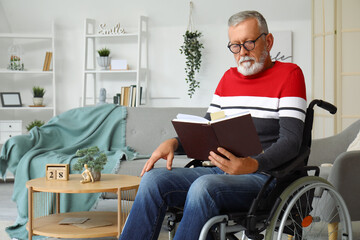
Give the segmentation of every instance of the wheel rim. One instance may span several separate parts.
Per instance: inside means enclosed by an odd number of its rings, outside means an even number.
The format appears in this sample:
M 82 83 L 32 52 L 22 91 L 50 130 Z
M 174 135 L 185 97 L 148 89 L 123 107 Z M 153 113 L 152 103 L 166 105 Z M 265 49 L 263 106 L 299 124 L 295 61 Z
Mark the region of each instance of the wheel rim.
M 267 230 L 266 235 L 266 239 L 287 239 L 287 234 L 294 236 L 294 239 L 331 239 L 328 233 L 334 237 L 333 239 L 337 239 L 336 234 L 344 239 L 351 239 L 352 237 L 350 218 L 345 203 L 341 197 L 327 181 L 316 177 L 307 177 L 299 181 L 290 187 L 290 191 L 282 195 L 283 201 L 279 206 L 270 225 Z M 333 228 L 330 233 L 328 228 L 329 226 Z M 339 222 L 337 226 L 332 223 Z

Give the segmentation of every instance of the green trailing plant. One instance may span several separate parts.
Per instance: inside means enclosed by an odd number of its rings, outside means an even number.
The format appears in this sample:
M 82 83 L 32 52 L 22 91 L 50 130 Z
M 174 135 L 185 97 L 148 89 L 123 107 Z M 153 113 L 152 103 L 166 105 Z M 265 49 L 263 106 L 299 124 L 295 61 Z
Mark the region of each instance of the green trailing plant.
M 108 57 L 110 54 L 110 50 L 108 48 L 104 47 L 105 48 L 102 48 L 98 50 L 97 51 L 99 55 L 99 56 L 104 57 Z
M 83 171 L 84 164 L 87 164 L 88 168 L 92 170 L 90 171 L 97 172 L 102 172 L 100 171 L 104 169 L 104 167 L 107 162 L 107 157 L 105 153 L 101 153 L 98 147 L 96 146 L 95 146 L 83 149 L 77 151 L 76 154 L 77 157 L 82 157 L 77 160 L 77 161 L 73 166 L 73 170 L 79 171 Z
M 30 130 L 34 127 L 40 127 L 44 125 L 46 123 L 43 121 L 39 120 L 35 120 L 31 122 L 26 126 L 27 131 L 30 132 Z
M 33 92 L 33 97 L 37 97 L 42 98 L 44 95 L 46 91 L 44 90 L 46 89 L 36 86 L 34 86 L 32 90 Z
M 192 99 L 192 95 L 195 93 L 195 89 L 200 87 L 200 82 L 198 82 L 195 78 L 195 73 L 200 71 L 201 63 L 201 58 L 202 56 L 201 49 L 204 48 L 202 43 L 200 43 L 199 39 L 202 35 L 201 32 L 195 31 L 191 31 L 187 30 L 185 34 L 183 36 L 184 38 L 184 42 L 180 49 L 180 53 L 185 55 L 186 59 L 186 67 L 185 69 L 187 76 L 185 79 L 187 84 L 189 84 L 188 94 Z

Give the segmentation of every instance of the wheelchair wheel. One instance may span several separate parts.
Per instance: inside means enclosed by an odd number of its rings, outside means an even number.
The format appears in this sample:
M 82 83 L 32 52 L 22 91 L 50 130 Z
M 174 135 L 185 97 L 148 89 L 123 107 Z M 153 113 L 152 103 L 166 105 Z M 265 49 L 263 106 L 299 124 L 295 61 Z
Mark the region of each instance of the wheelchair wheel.
M 343 240 L 352 239 L 352 233 L 350 216 L 345 203 L 340 195 L 329 182 L 322 178 L 313 176 L 307 176 L 299 179 L 286 188 L 280 197 L 281 201 L 266 231 L 265 240 L 282 239 L 288 239 L 289 236 L 294 236 L 291 239 L 297 240 L 304 239 L 308 240 L 313 239 L 330 239 L 332 240 L 339 239 Z

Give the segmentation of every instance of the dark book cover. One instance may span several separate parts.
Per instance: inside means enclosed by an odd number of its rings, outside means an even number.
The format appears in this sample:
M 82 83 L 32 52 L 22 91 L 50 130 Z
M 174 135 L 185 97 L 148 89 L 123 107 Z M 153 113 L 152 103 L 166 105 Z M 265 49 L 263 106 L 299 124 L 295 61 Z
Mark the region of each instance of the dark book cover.
M 183 147 L 188 157 L 200 160 L 208 160 L 209 152 L 212 151 L 218 153 L 216 149 L 219 147 L 223 147 L 238 157 L 244 157 L 256 155 L 262 152 L 262 148 L 253 122 L 250 114 L 235 116 L 214 121 L 203 122 L 199 122 L 174 119 L 172 123 Z

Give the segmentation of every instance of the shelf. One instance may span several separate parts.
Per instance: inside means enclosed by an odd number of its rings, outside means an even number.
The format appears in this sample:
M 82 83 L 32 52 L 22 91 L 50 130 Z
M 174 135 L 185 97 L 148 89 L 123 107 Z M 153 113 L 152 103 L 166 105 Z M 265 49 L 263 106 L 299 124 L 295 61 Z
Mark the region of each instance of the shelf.
M 95 212 L 72 212 L 49 215 L 50 216 L 41 217 L 33 219 L 33 233 L 37 235 L 60 238 L 96 238 L 105 237 L 118 236 L 117 217 L 117 212 Z M 71 225 L 60 225 L 59 222 L 65 218 L 84 218 L 94 219 L 101 220 L 112 223 L 112 225 L 93 228 L 84 229 Z M 26 229 L 29 229 L 28 223 Z
M 109 35 L 103 34 L 88 34 L 84 37 L 89 38 L 106 38 L 123 37 L 138 37 L 138 33 L 125 33 L 123 34 L 107 34 Z
M 53 74 L 53 71 L 49 71 L 35 70 L 31 70 L 17 71 L 13 70 L 15 71 L 4 69 L 0 69 L 0 73 L 3 74 Z
M 0 110 L 52 110 L 55 108 L 51 107 L 0 107 Z
M 28 30 L 25 32 L 17 32 L 13 33 L 9 32 L 0 32 L 2 55 L 6 55 L 5 49 L 9 49 L 12 40 L 20 41 L 21 45 L 25 45 L 26 49 L 30 50 L 26 58 L 27 50 L 23 57 L 27 59 L 28 67 L 23 71 L 15 71 L 7 69 L 8 63 L 4 62 L 0 67 L 0 83 L 1 81 L 0 92 L 20 92 L 21 96 L 26 91 L 28 91 L 30 83 L 34 85 L 39 81 L 46 81 L 45 85 L 47 89 L 52 95 L 51 101 L 47 102 L 49 106 L 41 107 L 29 107 L 33 102 L 30 100 L 23 102 L 23 107 L 3 107 L 0 105 L 1 119 L 5 118 L 5 119 L 17 117 L 15 113 L 19 111 L 23 113 L 19 118 L 24 118 L 21 120 L 25 120 L 32 118 L 40 113 L 45 113 L 44 116 L 39 116 L 42 120 L 49 121 L 47 111 L 52 111 L 52 116 L 55 116 L 57 107 L 56 100 L 56 92 L 57 92 L 55 80 L 56 76 L 55 71 L 56 62 L 55 64 L 55 39 L 54 22 L 52 21 L 50 31 L 36 32 L 31 32 Z M 52 52 L 51 65 L 51 71 L 43 71 L 43 63 L 45 52 Z
M 29 34 L 11 33 L 0 33 L 0 38 L 18 38 L 35 39 L 48 39 L 50 40 L 54 37 L 50 34 Z
M 132 73 L 136 73 L 139 71 L 135 70 L 86 70 L 85 73 L 102 73 L 111 74 Z
M 140 102 L 146 102 L 147 95 L 148 65 L 147 61 L 148 45 L 147 39 L 148 23 L 148 18 L 144 16 L 140 16 L 137 30 L 121 34 L 98 34 L 99 31 L 96 26 L 99 26 L 95 19 L 85 19 L 84 39 L 85 47 L 83 81 L 82 106 L 91 105 L 95 105 L 96 101 L 99 97 L 98 95 L 100 88 L 97 82 L 101 82 L 106 87 L 106 81 L 116 79 L 114 78 L 127 79 L 124 81 L 118 81 L 116 86 L 111 86 L 111 90 L 107 92 L 108 95 L 113 96 L 117 95 L 116 89 L 122 89 L 121 102 L 122 104 L 128 102 L 132 107 L 134 104 L 138 107 Z M 118 53 L 118 57 L 128 60 L 129 56 L 134 56 L 131 60 L 131 70 L 102 70 L 96 66 L 97 55 L 96 49 L 107 43 L 111 44 L 116 50 L 112 51 L 115 57 Z M 131 48 L 121 47 L 125 44 L 126 45 L 131 44 Z M 132 88 L 130 95 L 128 89 L 132 86 L 136 86 L 136 88 Z M 87 96 L 92 90 L 91 99 Z M 126 101 L 123 99 L 131 99 L 131 101 Z M 122 40 L 126 40 L 124 38 L 129 38 L 125 41 L 119 41 Z M 120 47 L 122 50 L 118 51 Z

